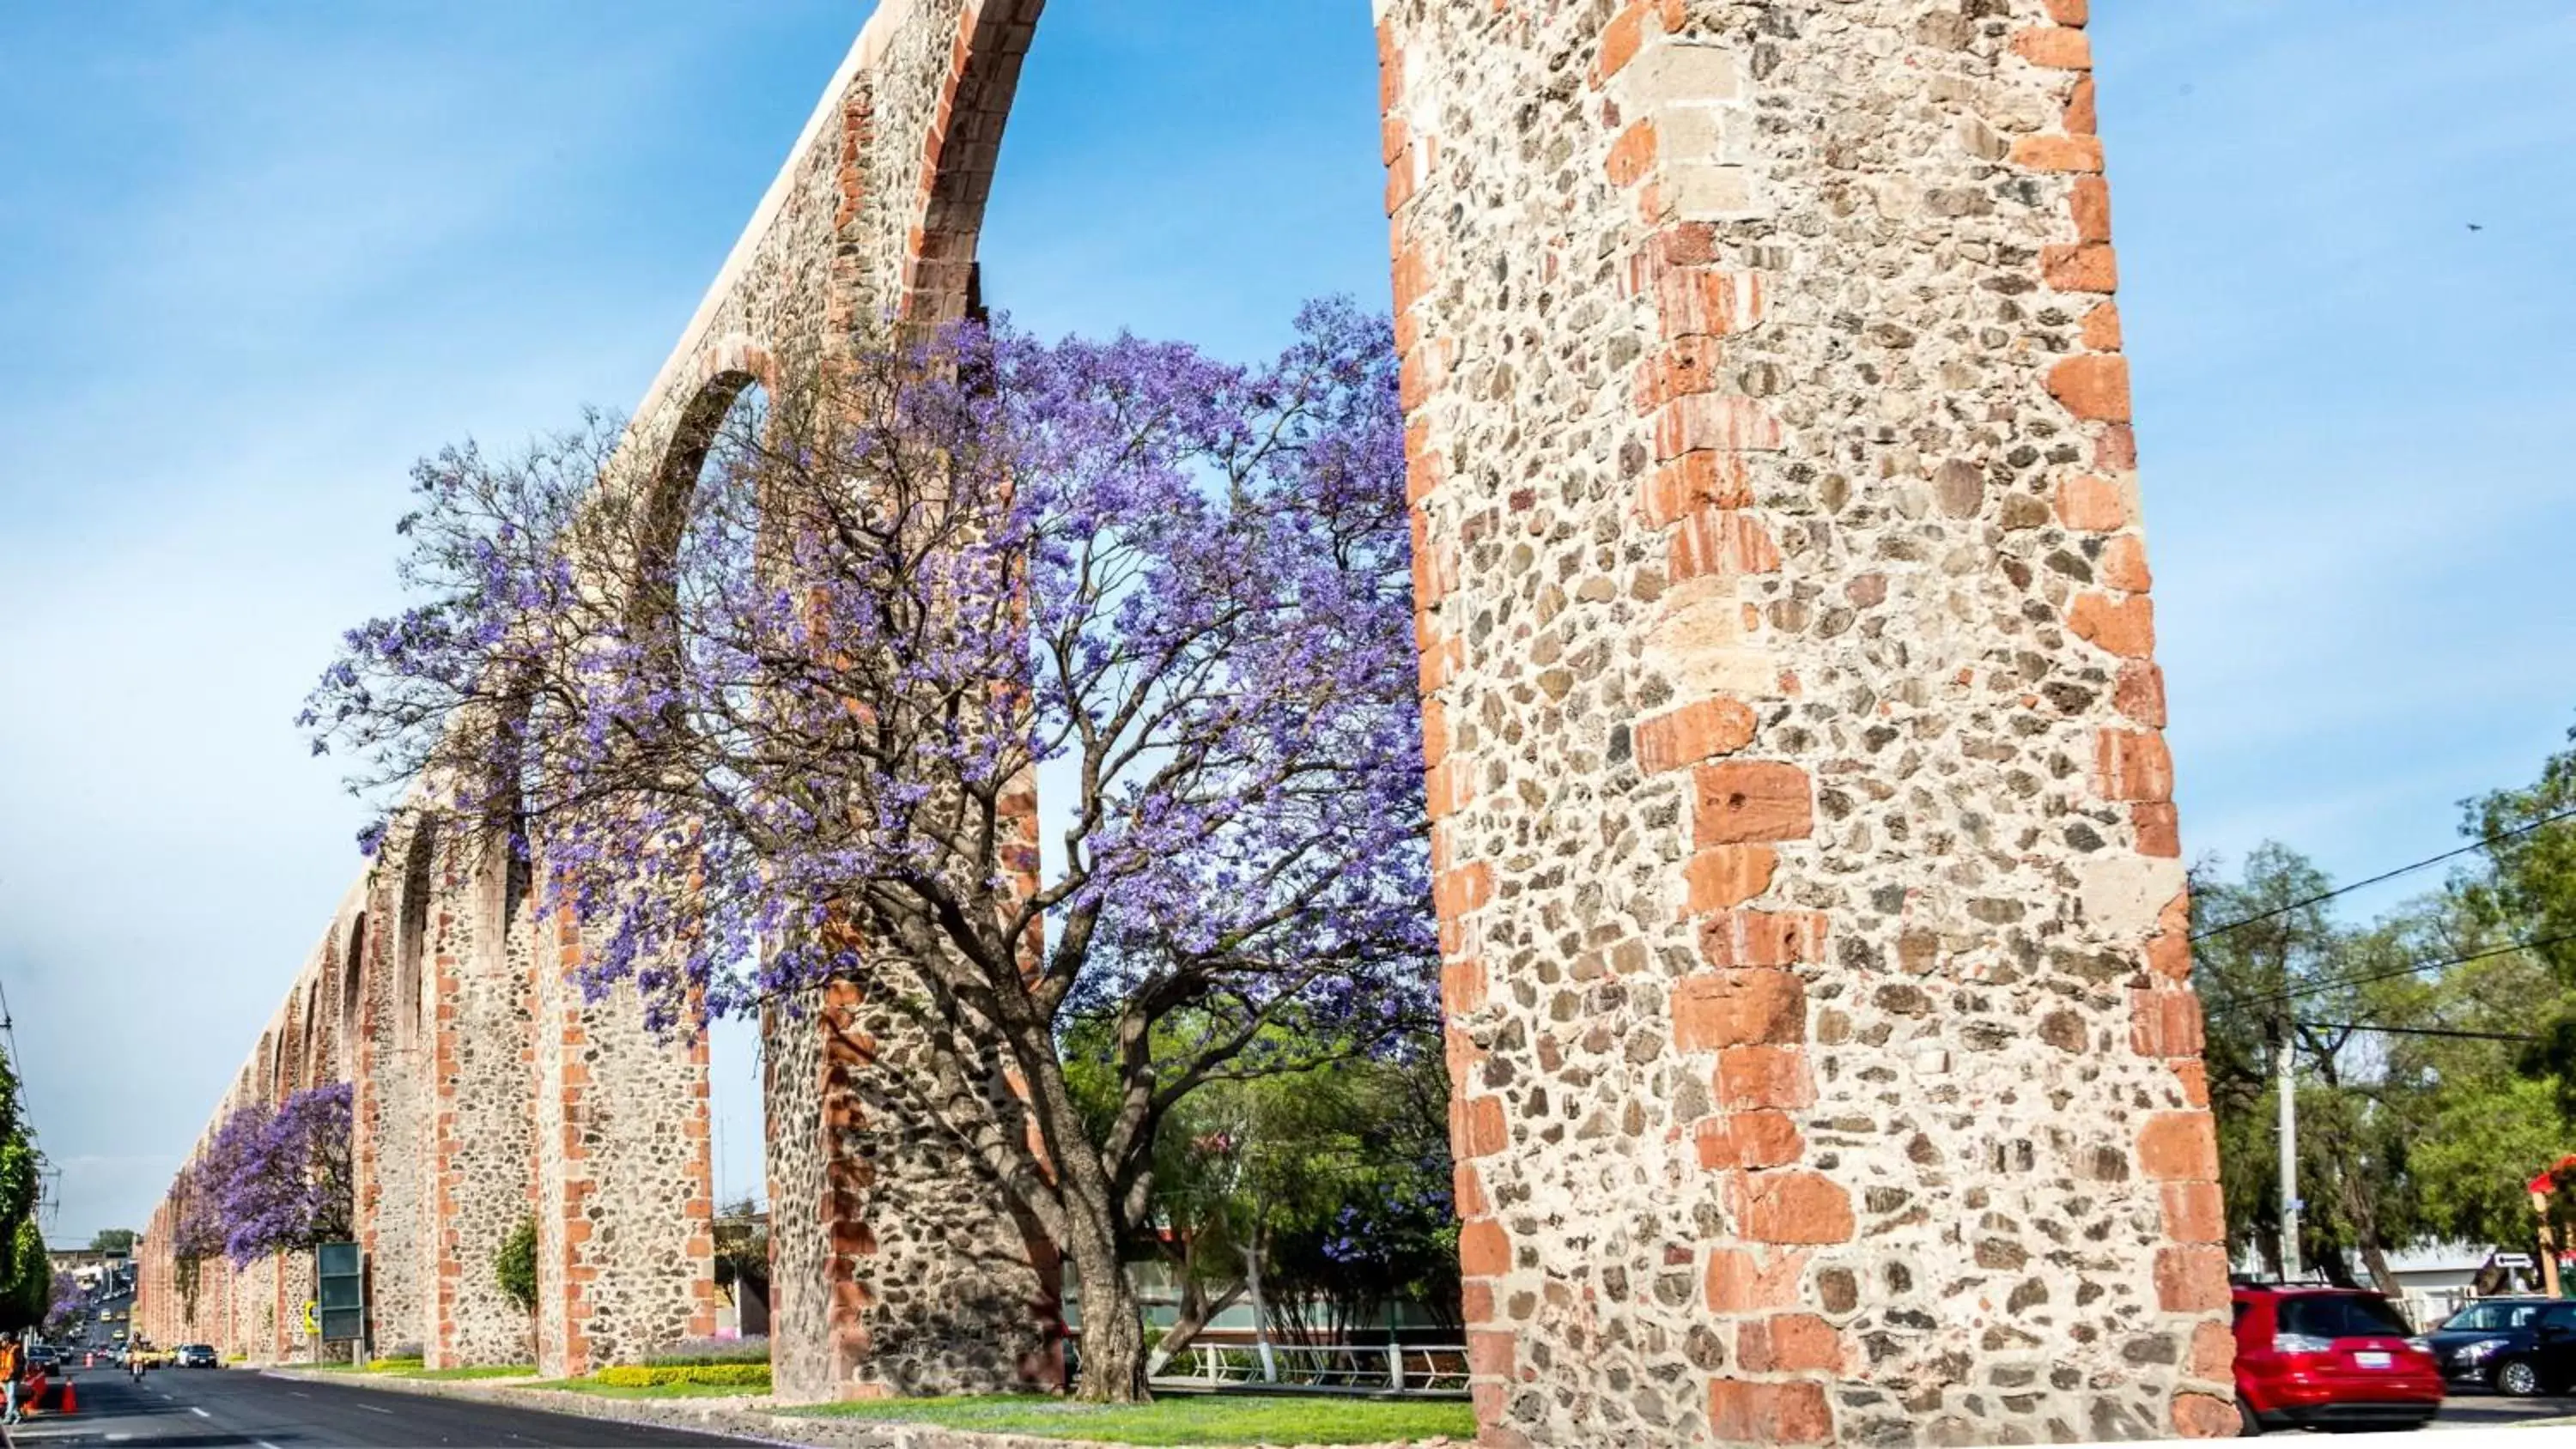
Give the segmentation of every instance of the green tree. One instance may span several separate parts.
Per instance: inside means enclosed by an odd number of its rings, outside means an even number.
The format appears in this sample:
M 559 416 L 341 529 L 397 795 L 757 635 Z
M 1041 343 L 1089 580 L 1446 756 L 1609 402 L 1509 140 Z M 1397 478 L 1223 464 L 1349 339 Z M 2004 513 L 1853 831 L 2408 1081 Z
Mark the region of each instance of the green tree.
M 538 1304 L 538 1280 L 537 1276 L 538 1234 L 534 1216 L 524 1215 L 495 1252 L 494 1267 L 496 1281 L 504 1296 L 533 1320 Z
M 136 1230 L 120 1228 L 103 1229 L 95 1235 L 91 1246 L 93 1251 L 110 1254 L 130 1254 L 137 1236 Z
M 2576 985 L 2576 747 L 2545 759 L 2537 780 L 2526 786 L 2496 791 L 2464 802 L 2462 833 L 2490 842 L 2485 853 L 2491 867 L 2462 887 L 2461 895 L 2482 925 L 2507 938 L 2533 943 L 2530 952 L 2549 967 L 2560 985 Z M 2576 1012 L 2563 1004 L 2556 1011 L 2525 1017 L 2523 1030 L 2536 1030 L 2539 1037 L 2518 1063 L 2528 1076 L 2553 1081 L 2560 1116 L 2576 1123 Z
M 2417 1087 L 2387 1077 L 2384 1044 L 2363 1027 L 2383 1024 L 2385 994 L 2371 991 L 2410 959 L 2412 929 L 2402 924 L 2357 931 L 2336 924 L 2318 899 L 2332 888 L 2327 876 L 2302 855 L 2273 841 L 2251 851 L 2238 878 L 2228 881 L 2204 864 L 2193 884 L 2195 969 L 2207 1023 L 2206 1063 L 2221 1152 L 2221 1174 L 2234 1251 L 2251 1247 L 2275 1273 L 2283 1266 L 2282 1213 L 2277 1172 L 2278 1062 L 2288 1053 L 2298 1091 L 2300 1259 L 2339 1281 L 2355 1281 L 2354 1259 L 2384 1292 L 2398 1288 L 2385 1257 L 2390 1247 L 2415 1237 L 2420 1225 L 2403 1166 Z
M 1156 1347 L 1163 1357 L 1178 1353 L 1216 1316 L 1242 1301 L 1257 1300 L 1269 1324 L 1291 1335 L 1354 1323 L 1397 1301 L 1416 1303 L 1439 1319 L 1455 1322 L 1458 1294 L 1446 1111 L 1446 1070 L 1435 1039 L 1424 1037 L 1308 1071 L 1213 1081 L 1174 1108 L 1153 1144 L 1152 1207 L 1160 1232 L 1133 1245 L 1133 1257 L 1161 1261 L 1178 1293 L 1177 1316 Z M 1107 1066 L 1109 1030 L 1085 1024 L 1066 1034 L 1067 1073 L 1100 1131 L 1113 1119 L 1117 1080 Z

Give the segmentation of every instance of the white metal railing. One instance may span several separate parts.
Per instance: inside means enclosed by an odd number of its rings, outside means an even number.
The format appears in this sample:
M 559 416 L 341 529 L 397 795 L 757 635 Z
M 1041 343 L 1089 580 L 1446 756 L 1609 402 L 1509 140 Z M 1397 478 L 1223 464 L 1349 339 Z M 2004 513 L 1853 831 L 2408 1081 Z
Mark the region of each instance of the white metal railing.
M 2477 1295 L 2471 1287 L 2416 1289 L 2403 1294 L 2399 1301 L 2401 1310 L 2419 1333 L 2430 1331 L 2434 1326 L 2476 1299 Z
M 1387 1344 L 1192 1343 L 1179 1357 L 1162 1361 L 1151 1374 L 1152 1384 L 1172 1388 L 1290 1387 L 1305 1391 L 1432 1396 L 1463 1396 L 1469 1385 L 1464 1344 Z

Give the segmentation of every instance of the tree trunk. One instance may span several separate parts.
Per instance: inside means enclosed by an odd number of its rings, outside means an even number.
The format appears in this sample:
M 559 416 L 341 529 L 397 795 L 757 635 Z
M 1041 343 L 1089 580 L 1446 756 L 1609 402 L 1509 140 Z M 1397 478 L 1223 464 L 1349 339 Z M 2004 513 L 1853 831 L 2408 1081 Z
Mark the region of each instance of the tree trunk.
M 1079 1284 L 1080 1319 L 1078 1376 L 1075 1397 L 1087 1402 L 1124 1403 L 1148 1400 L 1141 1306 L 1125 1274 L 1112 1235 L 1093 1231 L 1087 1214 L 1075 1214 L 1068 1252 L 1074 1261 Z
M 1210 1298 L 1194 1280 L 1185 1280 L 1184 1295 L 1177 1318 L 1158 1343 L 1155 1352 L 1157 1363 L 1168 1363 L 1186 1351 L 1213 1318 L 1224 1311 L 1243 1295 L 1247 1285 L 1242 1279 L 1236 1279 L 1227 1285 L 1222 1292 Z

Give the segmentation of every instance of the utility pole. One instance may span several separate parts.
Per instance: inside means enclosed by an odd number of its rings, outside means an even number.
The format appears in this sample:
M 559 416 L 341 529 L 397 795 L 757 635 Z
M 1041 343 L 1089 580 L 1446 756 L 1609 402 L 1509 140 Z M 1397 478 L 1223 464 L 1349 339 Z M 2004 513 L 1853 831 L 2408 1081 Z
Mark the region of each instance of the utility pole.
M 2300 1275 L 2299 1221 L 2301 1204 L 2297 1192 L 2296 1102 L 2295 1095 L 2294 1055 L 2289 1027 L 2284 1022 L 2276 1027 L 2274 1041 L 2276 1088 L 2279 1103 L 2278 1152 L 2281 1229 L 2280 1252 L 2284 1281 L 2295 1281 Z

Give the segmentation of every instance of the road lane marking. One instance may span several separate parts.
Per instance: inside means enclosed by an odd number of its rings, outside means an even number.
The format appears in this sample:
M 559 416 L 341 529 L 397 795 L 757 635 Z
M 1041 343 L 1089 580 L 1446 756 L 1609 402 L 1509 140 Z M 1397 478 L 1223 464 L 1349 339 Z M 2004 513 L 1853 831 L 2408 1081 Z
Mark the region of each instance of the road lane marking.
M 256 1449 L 279 1449 L 279 1446 L 272 1444 L 268 1441 L 261 1440 L 259 1441 L 254 1441 Z
M 367 1404 L 359 1404 L 357 1407 L 382 1414 L 389 1414 L 393 1411 L 378 1406 Z
M 289 1391 L 291 1396 L 310 1399 L 311 1395 L 298 1391 Z
M 190 1412 L 202 1418 L 210 1418 L 211 1416 L 201 1407 L 190 1406 Z

